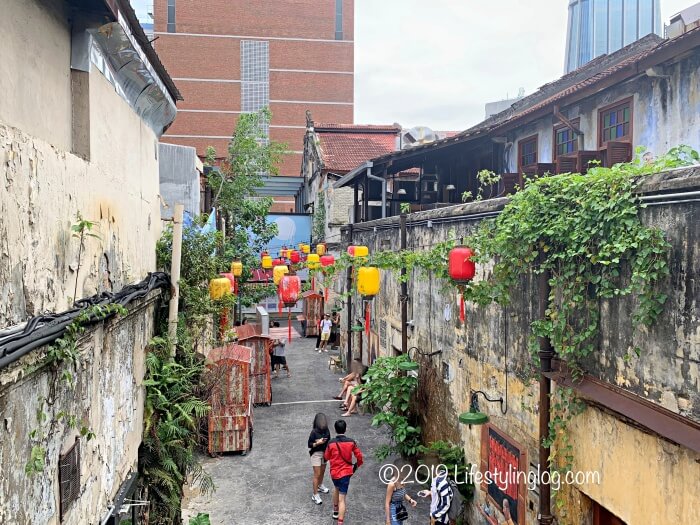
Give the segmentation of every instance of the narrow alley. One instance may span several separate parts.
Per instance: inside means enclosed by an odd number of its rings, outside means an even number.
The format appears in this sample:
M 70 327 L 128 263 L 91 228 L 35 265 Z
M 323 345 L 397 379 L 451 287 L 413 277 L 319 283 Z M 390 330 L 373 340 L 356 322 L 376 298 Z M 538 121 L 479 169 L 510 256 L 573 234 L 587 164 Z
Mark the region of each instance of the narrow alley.
M 333 523 L 331 494 L 322 495 L 323 505 L 315 505 L 311 500 L 311 469 L 307 446 L 307 441 L 315 413 L 322 412 L 327 415 L 330 427 L 341 415 L 340 402 L 331 398 L 338 393 L 341 373 L 328 370 L 328 354 L 318 354 L 314 348 L 315 338 L 293 340 L 287 350 L 287 360 L 293 377 L 287 378 L 284 373 L 272 381 L 273 405 L 255 407 L 253 448 L 248 455 L 226 454 L 218 458 L 202 457 L 203 466 L 213 476 L 217 491 L 210 497 L 198 496 L 196 488 L 183 504 L 185 518 L 208 512 L 212 524 L 243 525 L 251 524 L 270 525 L 292 524 L 305 525 Z M 379 472 L 381 465 L 390 461 L 378 461 L 374 456 L 375 447 L 389 441 L 386 430 L 371 427 L 371 415 L 358 414 L 347 418 L 347 435 L 356 440 L 364 455 L 365 463 L 352 478 L 348 498 L 347 525 L 384 523 L 385 485 L 380 481 Z M 419 507 L 409 510 L 409 523 L 424 523 L 428 515 L 428 502 L 419 498 Z M 332 489 L 332 480 L 326 471 L 325 485 Z M 424 487 L 408 488 L 412 496 Z

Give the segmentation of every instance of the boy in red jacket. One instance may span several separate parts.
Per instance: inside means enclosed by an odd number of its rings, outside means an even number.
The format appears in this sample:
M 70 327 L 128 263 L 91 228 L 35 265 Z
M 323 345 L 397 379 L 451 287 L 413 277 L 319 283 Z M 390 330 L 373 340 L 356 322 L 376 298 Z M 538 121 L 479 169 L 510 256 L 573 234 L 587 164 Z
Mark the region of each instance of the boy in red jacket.
M 333 500 L 334 509 L 333 518 L 338 520 L 338 525 L 343 525 L 346 505 L 345 501 L 351 476 L 363 463 L 363 455 L 355 441 L 345 436 L 346 424 L 345 420 L 337 420 L 334 425 L 337 436 L 328 442 L 324 455 L 325 459 L 330 465 L 330 474 L 334 485 Z M 352 461 L 354 455 L 356 462 Z

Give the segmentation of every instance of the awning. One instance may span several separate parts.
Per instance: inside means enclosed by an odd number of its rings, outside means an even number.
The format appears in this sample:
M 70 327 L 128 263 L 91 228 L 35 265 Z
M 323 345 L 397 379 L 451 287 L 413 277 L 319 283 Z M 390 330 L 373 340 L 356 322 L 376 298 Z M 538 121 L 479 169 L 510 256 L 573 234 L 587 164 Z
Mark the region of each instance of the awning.
M 364 174 L 368 168 L 373 167 L 373 161 L 367 161 L 346 174 L 333 184 L 333 188 L 338 189 L 349 185 L 358 177 Z
M 259 196 L 296 196 L 299 192 L 303 183 L 303 178 L 299 176 L 263 176 L 264 186 L 255 190 L 255 193 Z

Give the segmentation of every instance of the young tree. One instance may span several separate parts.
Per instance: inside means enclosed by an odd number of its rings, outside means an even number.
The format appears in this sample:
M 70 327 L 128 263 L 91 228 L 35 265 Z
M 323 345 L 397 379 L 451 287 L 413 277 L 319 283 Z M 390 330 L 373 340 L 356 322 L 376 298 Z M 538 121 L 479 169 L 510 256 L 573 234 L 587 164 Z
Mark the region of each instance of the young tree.
M 279 143 L 268 139 L 266 131 L 269 127 L 271 116 L 269 109 L 265 108 L 258 112 L 241 114 L 228 147 L 227 157 L 221 164 L 219 170 L 212 170 L 209 175 L 208 182 L 214 193 L 213 204 L 226 220 L 226 237 L 224 241 L 222 257 L 229 261 L 237 258 L 242 260 L 246 269 L 241 282 L 245 282 L 250 277 L 249 269 L 259 265 L 259 254 L 277 233 L 276 225 L 267 223 L 266 219 L 273 202 L 273 198 L 257 196 L 257 190 L 264 186 L 263 175 L 277 175 L 279 171 L 279 164 L 287 150 L 286 144 Z M 264 291 L 254 292 L 253 288 L 242 286 L 241 300 L 245 304 L 257 302 Z M 208 160 L 216 159 L 216 152 L 210 147 L 207 152 Z

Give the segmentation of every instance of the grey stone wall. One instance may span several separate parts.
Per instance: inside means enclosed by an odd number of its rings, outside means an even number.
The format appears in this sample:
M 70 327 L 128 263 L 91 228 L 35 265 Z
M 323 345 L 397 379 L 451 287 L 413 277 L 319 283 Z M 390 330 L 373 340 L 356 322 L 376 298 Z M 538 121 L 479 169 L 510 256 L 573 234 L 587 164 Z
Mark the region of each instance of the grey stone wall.
M 408 283 L 408 317 L 414 325 L 409 331 L 409 347 L 416 347 L 423 353 L 442 352 L 434 357 L 419 357 L 422 363 L 419 375 L 418 411 L 425 441 L 448 439 L 463 444 L 467 461 L 478 464 L 480 457 L 480 432 L 457 424 L 457 414 L 469 410 L 469 390 L 484 390 L 491 398 L 507 397 L 507 413 L 502 415 L 498 405 L 480 401 L 480 408 L 489 415 L 492 423 L 524 447 L 531 465 L 537 465 L 538 405 L 539 392 L 528 349 L 531 322 L 537 318 L 537 286 L 533 275 L 524 275 L 512 295 L 512 304 L 505 308 L 494 305 L 483 307 L 467 303 L 465 325 L 459 323 L 459 307 L 457 290 L 434 277 L 422 275 L 415 271 Z M 641 218 L 645 224 L 663 229 L 672 247 L 670 280 L 662 287 L 668 298 L 665 310 L 654 327 L 647 329 L 631 328 L 631 315 L 636 303 L 633 298 L 602 303 L 599 351 L 592 356 L 586 367 L 590 373 L 693 420 L 700 421 L 700 321 L 697 302 L 700 292 L 699 232 L 700 206 L 690 196 L 687 202 L 658 205 L 641 210 Z M 408 247 L 414 250 L 425 249 L 449 238 L 466 236 L 477 226 L 483 215 L 501 210 L 508 201 L 504 198 L 409 214 Z M 400 349 L 400 318 L 399 285 L 395 275 L 384 270 L 380 294 L 371 302 L 371 341 L 363 341 L 363 360 L 368 364 L 373 340 L 379 355 L 392 355 Z M 353 244 L 368 244 L 371 253 L 381 250 L 399 250 L 399 217 L 354 225 Z M 673 171 L 649 177 L 640 188 L 641 192 L 684 192 L 700 190 L 700 168 Z M 362 317 L 360 298 L 353 296 L 354 318 Z M 635 345 L 641 348 L 641 357 L 623 358 Z M 476 279 L 483 279 L 491 268 L 478 266 Z M 537 494 L 531 491 L 528 498 L 532 509 L 537 509 Z M 674 465 L 689 466 L 681 460 L 665 466 L 671 471 Z M 529 510 L 528 523 L 535 520 L 534 510 Z M 346 246 L 349 240 L 347 227 L 343 232 Z M 473 508 L 473 520 L 481 519 Z M 482 492 L 478 491 L 478 501 L 483 502 Z M 335 286 L 346 285 L 344 279 Z
M 99 523 L 129 472 L 137 469 L 138 448 L 141 442 L 143 427 L 145 348 L 154 331 L 154 308 L 159 292 L 155 292 L 148 298 L 130 306 L 128 315 L 108 321 L 85 333 L 79 342 L 80 352 L 74 390 L 67 388 L 59 380 L 55 412 L 65 411 L 76 416 L 94 432 L 96 437 L 90 440 L 79 436 L 79 427 L 74 430 L 59 422 L 47 443 L 47 463 L 44 471 L 33 475 L 25 474 L 24 467 L 30 456 L 31 447 L 29 434 L 36 425 L 36 415 L 40 397 L 47 397 L 51 383 L 47 368 L 35 369 L 46 351 L 45 347 L 29 354 L 0 372 L 0 511 L 0 524 L 59 524 L 59 490 L 57 464 L 60 454 L 65 453 L 79 438 L 81 450 L 81 478 L 79 496 L 61 523 L 75 525 Z

